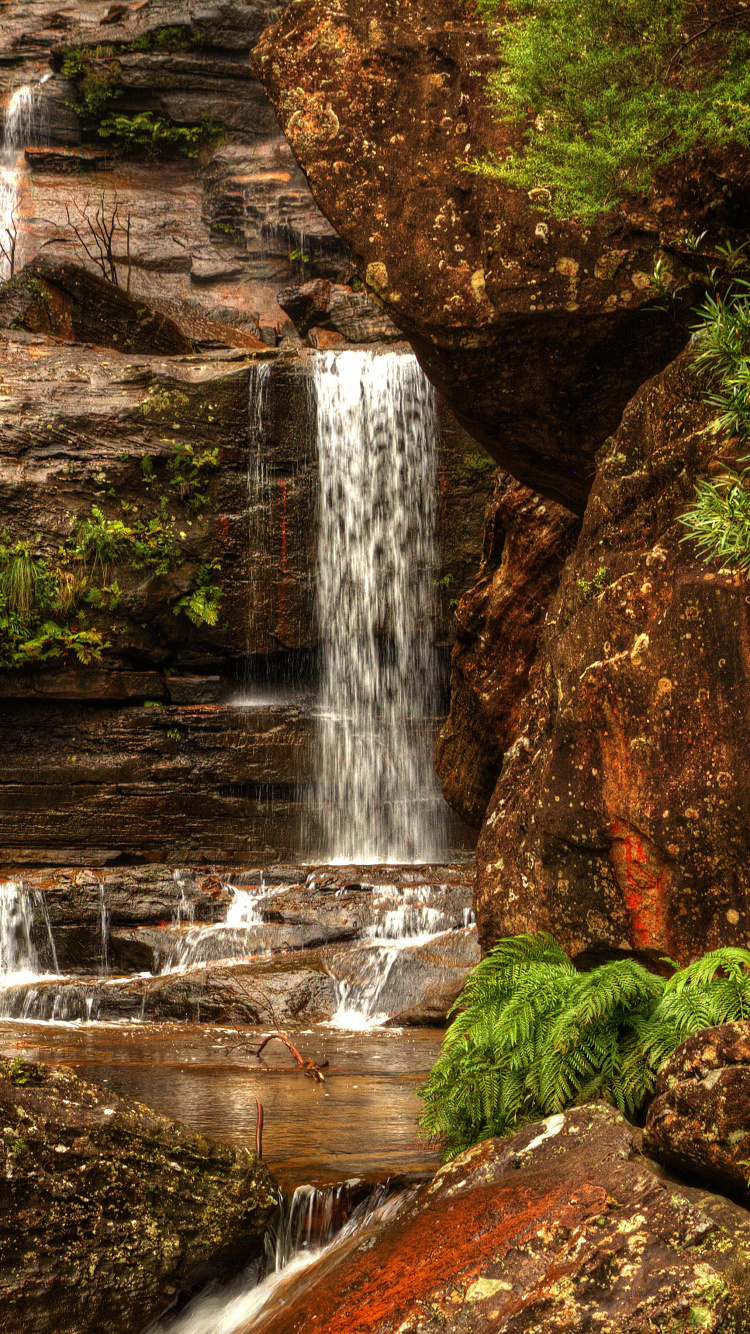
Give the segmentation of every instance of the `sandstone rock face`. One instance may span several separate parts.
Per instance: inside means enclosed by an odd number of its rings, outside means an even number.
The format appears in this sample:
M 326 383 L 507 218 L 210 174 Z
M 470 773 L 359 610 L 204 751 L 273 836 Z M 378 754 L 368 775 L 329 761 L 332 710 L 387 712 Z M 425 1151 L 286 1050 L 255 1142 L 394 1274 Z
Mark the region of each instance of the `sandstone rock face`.
M 0 734 L 2 738 L 0 854 L 8 864 L 101 864 L 123 855 L 151 860 L 274 861 L 298 853 L 301 839 L 302 785 L 313 779 L 316 533 L 318 483 L 314 398 L 309 389 L 313 355 L 208 351 L 167 356 L 59 342 L 55 337 L 11 329 L 0 331 L 1 424 L 0 511 L 10 541 L 27 540 L 49 562 L 96 506 L 106 517 L 172 534 L 169 569 L 142 566 L 130 552 L 110 573 L 122 596 L 113 606 L 82 606 L 89 624 L 101 631 L 105 645 L 101 662 L 83 666 L 71 656 L 0 674 Z M 434 638 L 443 646 L 450 637 L 450 600 L 466 588 L 474 573 L 493 467 L 446 410 L 441 419 L 439 507 L 440 571 Z M 195 625 L 178 606 L 212 560 L 223 595 L 217 625 Z M 213 458 L 199 480 L 204 501 L 196 511 L 174 475 L 186 448 Z M 107 295 L 130 319 L 133 302 L 109 288 Z M 103 286 L 87 274 L 80 280 L 95 297 Z M 107 307 L 106 328 L 126 332 Z M 142 333 L 154 320 L 135 308 Z M 86 305 L 91 324 L 104 308 Z M 182 334 L 159 315 L 156 324 Z
M 463 172 L 456 162 L 501 149 L 515 131 L 497 126 L 488 109 L 485 79 L 499 61 L 484 24 L 471 18 L 461 0 L 378 0 L 364 9 L 358 0 L 298 0 L 262 38 L 252 59 L 320 207 L 352 250 L 362 280 L 409 338 L 426 369 L 465 426 L 515 478 L 575 510 L 581 510 L 590 485 L 595 451 L 620 420 L 624 406 L 641 383 L 672 360 L 687 338 L 685 315 L 696 293 L 692 259 L 677 235 L 681 227 L 714 228 L 714 220 L 739 225 L 743 167 L 723 168 L 721 189 L 705 164 L 682 168 L 647 204 L 617 211 L 603 224 L 587 229 L 543 216 L 525 193 Z M 685 284 L 683 316 L 656 312 L 649 279 L 662 243 L 670 248 L 666 261 Z
M 503 754 L 514 739 L 548 603 L 556 591 L 564 560 L 572 548 L 579 524 L 568 509 L 542 498 L 500 471 L 486 516 L 482 561 L 475 583 L 460 601 L 454 620 L 456 638 L 451 657 L 451 698 L 449 715 L 438 739 L 434 760 L 446 800 L 470 826 L 480 828 L 500 771 Z
M 489 1328 L 505 1334 L 560 1334 L 592 1328 L 611 1334 L 624 1329 L 633 1334 L 700 1329 L 727 1332 L 738 1329 L 747 1296 L 747 1217 L 730 1231 L 659 1181 L 635 1151 L 631 1130 L 615 1110 L 600 1104 L 565 1113 L 525 1129 L 508 1141 L 489 1140 L 455 1159 L 376 1238 L 369 1238 L 332 1272 L 324 1272 L 282 1316 L 263 1321 L 263 1334 L 385 1334 L 396 1329 L 421 1334 L 484 1334 Z
M 66 204 L 75 220 L 87 201 L 118 198 L 121 218 L 131 217 L 132 294 L 182 321 L 208 319 L 264 336 L 274 346 L 286 319 L 275 298 L 279 289 L 300 278 L 347 279 L 351 266 L 348 250 L 315 205 L 303 175 L 283 139 L 270 103 L 249 67 L 248 55 L 265 26 L 279 19 L 286 0 L 245 0 L 241 3 L 202 3 L 186 9 L 172 0 L 159 0 L 137 10 L 123 5 L 109 17 L 78 4 L 57 12 L 44 3 L 13 3 L 4 8 L 0 47 L 0 111 L 16 88 L 28 83 L 37 88 L 37 134 L 26 160 L 19 153 L 20 221 L 19 261 L 26 262 L 40 252 L 92 266 L 67 225 Z M 225 127 L 226 140 L 200 157 L 151 163 L 114 158 L 111 144 L 81 123 L 72 107 L 81 98 L 74 82 L 60 73 L 68 51 L 81 48 L 94 54 L 96 75 L 116 76 L 119 95 L 109 108 L 128 117 L 148 112 L 191 127 L 208 120 Z M 126 237 L 118 232 L 114 254 L 122 272 L 126 266 Z M 122 50 L 134 42 L 145 49 Z M 80 150 L 81 134 L 90 141 Z
M 737 1022 L 703 1030 L 685 1041 L 671 1055 L 659 1073 L 654 1099 L 649 1108 L 643 1140 L 644 1151 L 668 1167 L 708 1180 L 712 1186 L 748 1197 L 750 1145 L 750 1023 Z
M 15 1058 L 0 1065 L 0 1103 L 4 1129 L 0 1140 L 2 1221 L 0 1229 L 0 1284 L 3 1296 L 2 1328 L 8 1334 L 134 1334 L 172 1303 L 178 1293 L 227 1260 L 260 1251 L 264 1230 L 277 1205 L 276 1186 L 265 1165 L 246 1149 L 217 1146 L 178 1123 L 85 1082 L 64 1066 L 50 1069 Z
M 687 961 L 722 943 L 746 943 L 750 852 L 748 825 L 748 611 L 745 578 L 697 560 L 679 519 L 699 477 L 709 475 L 733 450 L 709 428 L 714 413 L 686 355 L 637 393 L 618 432 L 604 450 L 578 544 L 549 613 L 515 741 L 507 752 L 480 841 L 477 913 L 483 947 L 508 934 L 547 929 L 571 955 L 622 949 Z

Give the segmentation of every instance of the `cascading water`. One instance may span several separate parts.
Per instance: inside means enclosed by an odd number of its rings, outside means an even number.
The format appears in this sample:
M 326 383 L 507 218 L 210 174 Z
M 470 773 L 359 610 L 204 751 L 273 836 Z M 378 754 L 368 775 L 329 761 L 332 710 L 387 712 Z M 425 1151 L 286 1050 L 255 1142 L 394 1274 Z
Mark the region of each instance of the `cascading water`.
M 16 166 L 19 150 L 42 138 L 44 134 L 44 100 L 32 85 L 24 85 L 14 91 L 6 108 L 3 126 L 3 135 L 0 153 L 0 277 L 9 277 L 11 272 L 11 254 L 14 247 L 16 268 L 20 259 L 18 241 L 18 220 L 17 215 L 20 185 L 20 173 Z
M 357 980 L 337 979 L 336 984 L 338 1007 L 330 1022 L 331 1026 L 349 1030 L 367 1029 L 385 1024 L 394 1013 L 394 1000 L 400 989 L 399 980 L 393 977 L 394 968 L 405 951 L 426 944 L 462 924 L 466 929 L 474 924 L 473 912 L 465 909 L 462 922 L 456 920 L 455 914 L 430 903 L 435 887 L 416 886 L 399 890 L 396 886 L 379 886 L 373 901 L 373 918 L 367 930 L 369 942 L 358 950 Z M 397 907 L 385 906 L 392 904 L 394 895 L 401 899 Z
M 317 808 L 323 831 L 322 859 L 356 863 L 438 861 L 444 852 L 443 804 L 431 764 L 432 732 L 430 724 L 436 705 L 438 670 L 434 644 L 434 609 L 436 465 L 436 421 L 433 393 L 414 356 L 395 352 L 348 351 L 316 355 L 314 362 L 320 478 L 320 517 L 318 567 L 318 605 L 323 664 L 319 735 L 321 745 Z
M 197 964 L 227 958 L 235 958 L 268 952 L 262 939 L 264 923 L 259 904 L 279 889 L 267 890 L 262 884 L 260 890 L 247 890 L 230 886 L 233 898 L 224 921 L 210 926 L 198 925 L 191 927 L 181 942 L 172 946 L 161 967 L 162 972 L 193 966 Z
M 43 971 L 36 941 L 40 927 L 48 950 L 53 971 L 57 974 L 58 966 L 54 941 L 44 898 L 39 891 L 29 892 L 20 882 L 10 881 L 0 885 L 0 981 L 4 986 L 36 977 Z
M 346 1183 L 341 1186 L 321 1189 L 305 1186 L 296 1189 L 291 1199 L 281 1201 L 280 1215 L 275 1231 L 267 1233 L 265 1270 L 267 1276 L 260 1281 L 257 1262 L 237 1281 L 221 1291 L 198 1297 L 175 1319 L 168 1317 L 150 1328 L 149 1334 L 246 1334 L 263 1329 L 267 1320 L 274 1322 L 304 1288 L 306 1273 L 312 1279 L 318 1277 L 328 1264 L 337 1261 L 350 1249 L 362 1245 L 368 1235 L 396 1217 L 413 1196 L 413 1191 L 391 1192 L 388 1182 L 378 1186 L 351 1212 L 342 1226 L 341 1207 L 351 1186 L 363 1183 Z

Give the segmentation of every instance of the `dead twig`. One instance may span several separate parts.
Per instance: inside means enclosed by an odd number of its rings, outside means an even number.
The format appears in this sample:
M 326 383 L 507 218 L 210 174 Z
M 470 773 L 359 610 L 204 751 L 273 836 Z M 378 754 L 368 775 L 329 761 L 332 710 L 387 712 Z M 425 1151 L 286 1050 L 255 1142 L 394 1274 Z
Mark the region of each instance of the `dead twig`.
M 15 269 L 18 232 L 18 217 L 17 210 L 12 208 L 4 233 L 0 233 L 0 254 L 6 261 L 9 267 L 9 279 L 14 276 Z

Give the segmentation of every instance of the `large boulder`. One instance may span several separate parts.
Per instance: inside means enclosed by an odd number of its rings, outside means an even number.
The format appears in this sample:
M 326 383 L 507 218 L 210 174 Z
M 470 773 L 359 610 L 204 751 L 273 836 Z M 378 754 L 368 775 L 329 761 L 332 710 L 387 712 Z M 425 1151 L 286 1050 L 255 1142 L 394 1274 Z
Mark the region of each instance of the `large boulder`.
M 516 479 L 580 511 L 593 478 L 594 452 L 619 422 L 624 406 L 643 380 L 665 366 L 685 343 L 696 291 L 695 257 L 684 239 L 688 231 L 704 232 L 708 249 L 724 227 L 742 225 L 746 160 L 725 154 L 721 165 L 699 160 L 678 166 L 647 199 L 614 210 L 593 227 L 551 218 L 524 192 L 461 170 L 460 163 L 517 142 L 524 127 L 499 126 L 488 107 L 487 76 L 498 69 L 499 55 L 486 26 L 459 0 L 297 0 L 263 36 L 251 57 L 319 206 L 351 248 L 362 280 L 412 342 L 424 366 L 465 426 Z M 680 310 L 660 310 L 649 280 L 659 255 L 683 289 Z
M 369 1236 L 331 1272 L 329 1262 L 299 1296 L 263 1322 L 263 1334 L 407 1334 L 570 1334 L 581 1331 L 680 1334 L 697 1329 L 725 1334 L 740 1329 L 748 1297 L 747 1271 L 750 1222 L 745 1211 L 724 1211 L 718 1219 L 660 1181 L 636 1149 L 631 1129 L 613 1108 L 600 1104 L 551 1117 L 504 1141 L 492 1139 L 467 1151 L 439 1172 L 379 1235 Z
M 249 1150 L 216 1145 L 176 1122 L 79 1079 L 70 1068 L 34 1065 L 17 1058 L 0 1063 L 0 1162 L 0 1284 L 3 1334 L 136 1334 L 183 1292 L 213 1272 L 260 1251 L 265 1229 L 277 1205 L 277 1186 L 264 1164 Z
M 714 474 L 737 450 L 712 428 L 716 410 L 706 400 L 707 388 L 685 354 L 635 396 L 616 435 L 604 449 L 580 537 L 551 608 L 514 743 L 507 752 L 478 847 L 477 919 L 483 948 L 505 935 L 544 929 L 572 955 L 628 950 L 655 959 L 665 954 L 684 963 L 721 944 L 745 944 L 748 930 L 747 895 L 750 884 L 750 770 L 750 700 L 746 667 L 750 607 L 745 576 L 699 560 L 680 520 L 698 479 Z
M 703 1030 L 690 1037 L 674 1051 L 660 1071 L 653 1101 L 649 1108 L 643 1139 L 644 1151 L 668 1167 L 696 1175 L 746 1198 L 750 1193 L 750 1022 L 737 1022 Z
M 450 710 L 436 745 L 435 764 L 446 800 L 470 826 L 480 828 L 500 771 L 503 754 L 515 737 L 522 702 L 528 688 L 530 671 L 535 658 L 546 609 L 558 585 L 563 564 L 572 547 L 580 525 L 573 514 L 553 501 L 547 501 L 500 471 L 486 514 L 482 562 L 474 584 L 461 599 L 454 619 L 455 641 L 452 651 Z

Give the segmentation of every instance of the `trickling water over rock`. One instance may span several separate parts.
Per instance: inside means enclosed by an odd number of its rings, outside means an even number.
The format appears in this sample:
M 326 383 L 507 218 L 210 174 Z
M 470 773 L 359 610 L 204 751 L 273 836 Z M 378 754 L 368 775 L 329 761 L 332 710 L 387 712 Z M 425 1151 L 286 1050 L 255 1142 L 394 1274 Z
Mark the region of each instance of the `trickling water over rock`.
M 0 1142 L 0 1280 L 3 1334 L 137 1334 L 147 1322 L 173 1303 L 175 1297 L 229 1264 L 261 1250 L 265 1228 L 277 1205 L 277 1186 L 264 1164 L 248 1150 L 219 1146 L 166 1117 L 81 1080 L 66 1066 L 51 1068 L 14 1059 L 0 1065 L 0 1109 L 4 1127 Z
M 400 353 L 343 352 L 320 354 L 314 361 L 321 499 L 317 591 L 323 663 L 319 729 L 321 752 L 317 791 L 322 823 L 322 858 L 344 862 L 439 861 L 444 848 L 442 805 L 430 762 L 430 722 L 436 711 L 438 665 L 434 646 L 435 580 L 438 562 L 435 538 L 436 503 L 437 423 L 431 390 L 414 357 Z
M 25 84 L 13 91 L 5 111 L 0 144 L 0 279 L 9 277 L 20 264 L 23 244 L 19 202 L 20 193 L 18 159 L 19 151 L 44 135 L 44 101 L 39 95 L 39 90 Z
M 31 874 L 18 891 L 24 904 L 37 903 L 37 927 L 46 920 L 57 936 L 65 976 L 47 976 L 32 962 L 21 976 L 9 975 L 0 986 L 0 1015 L 22 1019 L 79 1021 L 138 1018 L 158 1020 L 275 1024 L 326 1020 L 343 1029 L 386 1024 L 441 1025 L 479 954 L 471 906 L 471 867 L 287 867 L 204 875 L 158 868 L 129 873 L 61 871 Z
M 750 1214 L 721 1198 L 658 1180 L 653 1164 L 639 1155 L 634 1132 L 613 1108 L 601 1104 L 556 1115 L 505 1140 L 492 1139 L 455 1158 L 412 1198 L 403 1200 L 395 1218 L 382 1218 L 356 1247 L 325 1250 L 316 1265 L 305 1267 L 296 1286 L 272 1288 L 265 1306 L 227 1306 L 211 1329 L 218 1334 L 389 1334 L 485 1334 L 489 1329 L 505 1334 L 562 1334 L 594 1328 L 607 1334 L 626 1329 L 628 1334 L 685 1333 L 698 1328 L 717 1334 L 731 1334 L 742 1326 L 749 1296 Z

